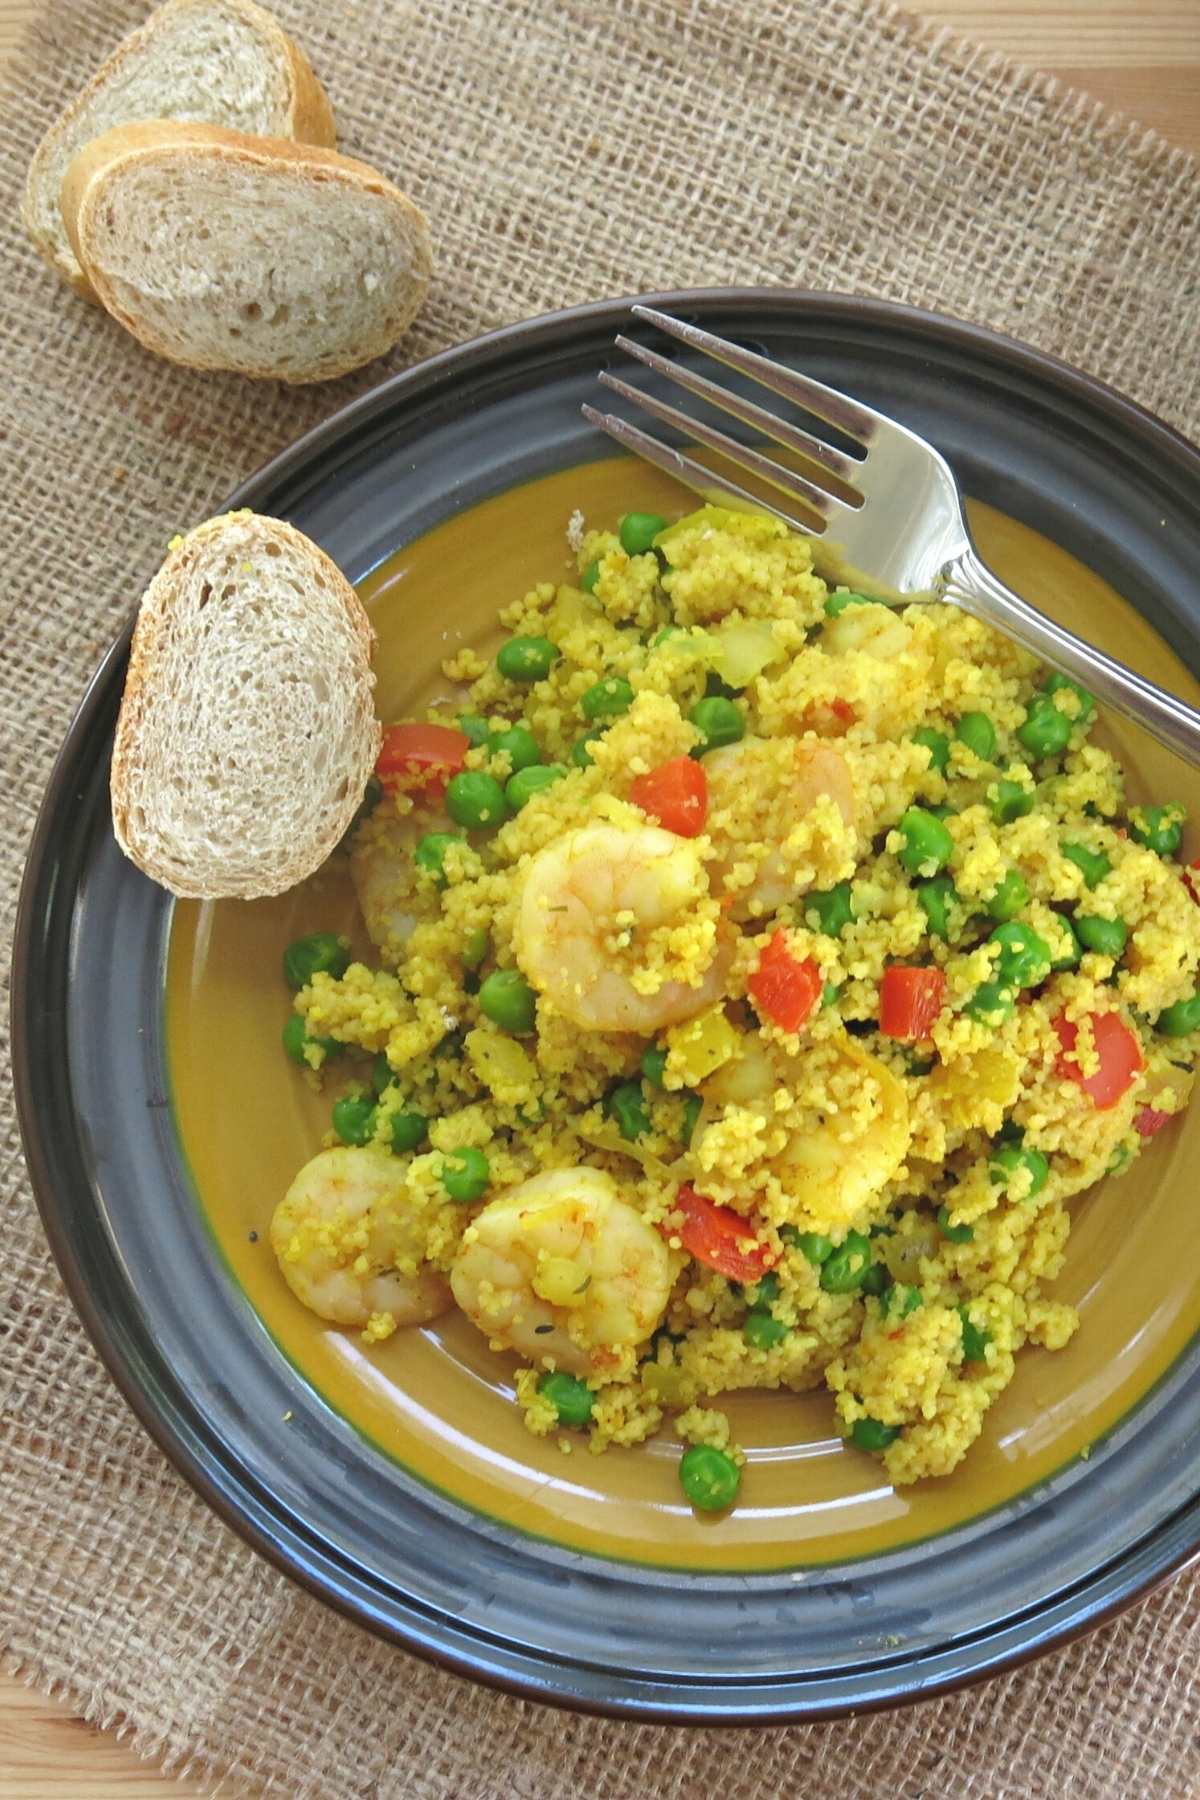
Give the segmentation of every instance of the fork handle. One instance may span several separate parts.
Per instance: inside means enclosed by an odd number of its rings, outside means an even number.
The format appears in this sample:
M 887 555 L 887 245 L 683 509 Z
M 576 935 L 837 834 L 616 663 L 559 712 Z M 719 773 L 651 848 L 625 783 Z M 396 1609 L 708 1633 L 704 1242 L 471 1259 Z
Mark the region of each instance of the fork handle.
M 1200 765 L 1200 711 L 1089 644 L 1015 594 L 969 548 L 944 567 L 935 590 L 939 597 L 958 605 L 973 616 L 1000 629 L 1032 653 L 1083 683 L 1100 701 L 1146 729 L 1157 740 L 1194 765 Z

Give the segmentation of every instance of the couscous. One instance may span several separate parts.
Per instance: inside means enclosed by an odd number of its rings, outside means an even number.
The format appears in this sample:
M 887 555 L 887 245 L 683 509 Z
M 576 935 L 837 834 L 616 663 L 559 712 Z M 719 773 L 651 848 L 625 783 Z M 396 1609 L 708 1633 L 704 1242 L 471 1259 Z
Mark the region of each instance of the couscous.
M 962 1460 L 1026 1345 L 1062 1347 L 1078 1321 L 1052 1289 L 1067 1252 L 1070 1197 L 1124 1168 L 1186 1106 L 1200 1034 L 1200 917 L 1177 805 L 1127 806 L 1117 762 L 1092 741 L 1093 697 L 958 610 L 926 602 L 888 606 L 821 581 L 807 541 L 767 516 L 705 507 L 675 522 L 632 512 L 612 532 L 570 522 L 574 580 L 540 585 L 499 614 L 508 636 L 493 659 L 463 648 L 444 665 L 447 692 L 422 718 L 387 728 L 372 807 L 353 832 L 349 859 L 376 965 L 351 960 L 346 941 L 319 931 L 286 948 L 283 971 L 295 995 L 283 1042 L 307 1079 L 330 1088 L 332 1131 L 276 1209 L 271 1236 L 284 1278 L 314 1312 L 375 1342 L 457 1306 L 497 1350 L 517 1357 L 516 1399 L 532 1432 L 601 1450 L 669 1429 L 686 1444 L 679 1476 L 693 1506 L 718 1511 L 736 1499 L 745 1459 L 714 1399 L 735 1389 L 828 1390 L 836 1429 L 898 1484 L 949 1473 Z

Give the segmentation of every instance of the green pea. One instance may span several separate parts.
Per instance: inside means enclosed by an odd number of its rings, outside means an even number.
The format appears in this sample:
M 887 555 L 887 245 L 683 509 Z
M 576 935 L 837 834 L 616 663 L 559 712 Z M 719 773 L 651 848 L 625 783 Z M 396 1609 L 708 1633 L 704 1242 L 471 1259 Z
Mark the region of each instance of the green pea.
M 518 724 L 501 731 L 490 733 L 487 740 L 487 747 L 491 755 L 507 754 L 511 773 L 536 765 L 541 761 L 541 750 L 532 732 L 525 726 Z
M 391 1114 L 389 1119 L 392 1147 L 395 1152 L 403 1154 L 416 1149 L 424 1139 L 428 1130 L 428 1121 L 424 1115 L 416 1111 L 398 1111 Z
M 831 1238 L 824 1234 L 809 1232 L 800 1232 L 796 1238 L 796 1244 L 810 1263 L 818 1267 L 824 1264 L 832 1254 L 834 1247 Z
M 987 801 L 994 820 L 998 823 L 1008 823 L 1028 814 L 1032 810 L 1035 800 L 1035 794 L 1010 778 L 1005 777 L 989 785 L 987 791 Z
M 489 933 L 483 928 L 477 927 L 469 930 L 464 936 L 460 953 L 462 962 L 466 968 L 473 969 L 478 967 L 486 957 L 489 947 Z
M 1013 990 L 996 980 L 990 980 L 980 985 L 965 1006 L 964 1011 L 972 1019 L 985 1024 L 995 1026 L 1012 1013 L 1015 1003 Z
M 997 744 L 996 730 L 989 716 L 982 711 L 973 711 L 963 715 L 956 728 L 955 737 L 983 761 L 990 761 L 994 756 Z
M 1065 690 L 1072 690 L 1078 697 L 1081 704 L 1076 721 L 1083 724 L 1092 717 L 1095 711 L 1095 698 L 1082 684 L 1059 672 L 1052 672 L 1043 684 L 1043 692 L 1050 694 Z
M 1027 1169 L 1032 1179 L 1023 1199 L 1032 1199 L 1044 1186 L 1049 1174 L 1049 1163 L 1044 1154 L 1033 1148 L 1018 1143 L 1004 1142 L 995 1146 L 989 1158 L 989 1176 L 995 1184 L 1007 1187 L 1011 1176 L 1021 1169 Z
M 701 755 L 711 749 L 736 743 L 743 738 L 745 731 L 744 717 L 737 705 L 725 698 L 715 696 L 701 699 L 689 710 L 688 719 L 702 735 L 698 751 Z
M 1067 941 L 1051 965 L 1052 971 L 1057 972 L 1074 968 L 1078 966 L 1082 953 L 1082 947 L 1077 933 L 1070 919 L 1062 915 L 1055 915 Z
M 775 1318 L 768 1312 L 754 1311 L 748 1314 L 743 1326 L 743 1337 L 750 1347 L 766 1351 L 778 1346 L 789 1334 L 789 1327 L 782 1321 Z
M 594 594 L 600 570 L 599 559 L 593 559 L 584 570 L 580 578 L 580 587 L 586 592 Z
M 1038 695 L 1031 702 L 1024 721 L 1015 733 L 1018 739 L 1032 757 L 1042 759 L 1060 754 L 1067 746 L 1071 737 L 1072 723 L 1049 695 Z
M 953 1224 L 947 1209 L 944 1205 L 938 1208 L 936 1216 L 938 1225 L 943 1236 L 950 1242 L 958 1244 L 972 1241 L 974 1237 L 974 1227 L 967 1223 Z
M 344 975 L 350 963 L 350 948 L 346 940 L 330 932 L 317 932 L 296 940 L 289 945 L 283 956 L 283 973 L 289 987 L 294 991 L 298 991 L 310 982 L 315 973 L 327 973 L 336 979 Z
M 986 903 L 986 910 L 993 919 L 1002 922 L 1012 921 L 1029 902 L 1030 892 L 1027 883 L 1019 870 L 1010 868 L 1002 878 Z
M 826 1009 L 835 1005 L 841 992 L 840 984 L 829 981 L 824 984 L 822 991 L 821 1004 L 822 1009 Z
M 332 1127 L 344 1144 L 360 1147 L 366 1145 L 373 1137 L 376 1112 L 375 1104 L 365 1096 L 344 1096 L 335 1102 L 332 1111 Z
M 505 1031 L 517 1035 L 527 1035 L 534 1030 L 536 1015 L 536 998 L 532 988 L 520 971 L 510 968 L 493 971 L 483 982 L 479 990 L 478 999 L 481 1012 Z
M 879 1452 L 887 1448 L 900 1434 L 900 1427 L 887 1425 L 869 1416 L 863 1416 L 856 1420 L 851 1428 L 849 1441 L 858 1449 L 869 1452 Z
M 830 889 L 810 892 L 803 901 L 804 918 L 810 926 L 828 936 L 839 937 L 844 927 L 854 918 L 850 881 L 843 880 Z
M 282 1032 L 283 1046 L 288 1057 L 303 1068 L 312 1067 L 305 1054 L 306 1046 L 316 1043 L 323 1051 L 328 1060 L 343 1054 L 345 1046 L 333 1038 L 310 1038 L 305 1022 L 301 1015 L 294 1012 L 289 1015 Z
M 976 1362 L 984 1360 L 986 1349 L 993 1337 L 989 1329 L 975 1325 L 970 1318 L 967 1308 L 964 1304 L 957 1309 L 960 1317 L 963 1354 L 965 1362 Z
M 580 697 L 579 706 L 584 717 L 590 721 L 615 718 L 627 712 L 634 699 L 634 691 L 630 683 L 621 676 L 605 678 L 593 684 Z
M 568 770 L 561 764 L 542 765 L 538 764 L 520 770 L 509 778 L 504 790 L 504 795 L 513 812 L 518 812 L 538 793 L 555 784 L 566 776 Z
M 930 753 L 930 768 L 936 772 L 944 774 L 948 766 L 950 749 L 949 739 L 941 732 L 931 727 L 922 727 L 913 733 L 912 742 L 928 749 Z
M 448 1197 L 457 1204 L 473 1204 L 486 1192 L 490 1179 L 490 1167 L 486 1155 L 477 1148 L 469 1147 L 445 1156 L 440 1169 L 440 1178 Z
M 1103 852 L 1097 852 L 1078 842 L 1063 842 L 1060 846 L 1062 855 L 1080 869 L 1087 887 L 1092 890 L 1111 870 L 1111 862 Z
M 892 1279 L 890 1273 L 885 1264 L 874 1261 L 866 1271 L 861 1284 L 861 1291 L 866 1295 L 880 1297 L 887 1291 Z
M 627 1141 L 635 1141 L 650 1131 L 651 1123 L 640 1084 L 636 1082 L 623 1082 L 612 1090 L 605 1102 L 605 1110 L 617 1123 L 621 1136 Z
M 747 1302 L 753 1308 L 761 1310 L 770 1307 L 780 1296 L 780 1283 L 778 1275 L 772 1270 L 768 1270 L 747 1293 Z
M 1182 837 L 1182 828 L 1187 813 L 1180 803 L 1170 803 L 1166 805 L 1134 808 L 1130 815 L 1130 832 L 1135 841 L 1164 857 L 1172 857 L 1178 852 Z
M 458 726 L 468 738 L 471 747 L 479 747 L 487 742 L 490 734 L 490 728 L 486 719 L 476 715 L 460 714 L 458 718 Z
M 632 512 L 623 516 L 619 522 L 618 533 L 621 546 L 629 556 L 633 556 L 647 553 L 654 549 L 654 539 L 667 528 L 667 520 L 656 513 Z
M 1185 999 L 1177 1002 L 1162 1011 L 1156 1021 L 1156 1029 L 1165 1036 L 1176 1038 L 1188 1035 L 1200 1029 L 1200 991 Z
M 563 1370 L 555 1370 L 541 1376 L 538 1382 L 538 1391 L 555 1407 L 559 1423 L 568 1427 L 581 1428 L 590 1422 L 594 1403 L 594 1394 L 585 1382 Z
M 879 604 L 869 596 L 853 592 L 837 592 L 827 596 L 824 606 L 825 615 L 830 618 L 836 618 L 850 606 L 860 604 Z
M 432 876 L 438 887 L 445 887 L 447 879 L 444 866 L 446 852 L 450 845 L 464 841 L 455 834 L 437 832 L 426 834 L 420 839 L 414 852 L 414 860 L 417 866 Z
M 859 1289 L 872 1260 L 869 1238 L 856 1231 L 849 1231 L 840 1246 L 834 1249 L 821 1267 L 820 1285 L 827 1292 L 841 1294 L 850 1293 Z
M 947 864 L 953 852 L 954 841 L 944 824 L 925 808 L 913 806 L 904 813 L 899 824 L 899 830 L 904 841 L 898 853 L 900 862 L 909 874 L 929 876 L 935 874 Z
M 668 1054 L 666 1050 L 654 1045 L 649 1045 L 643 1053 L 640 1062 L 641 1074 L 655 1087 L 661 1089 L 664 1084 L 664 1077 Z
M 681 1137 L 684 1148 L 690 1147 L 703 1102 L 700 1094 L 688 1093 L 684 1096 L 683 1111 L 683 1127 Z
M 1135 1151 L 1130 1145 L 1122 1143 L 1117 1146 L 1110 1157 L 1106 1167 L 1106 1174 L 1113 1176 L 1119 1176 L 1125 1173 L 1134 1161 Z
M 463 771 L 451 777 L 446 789 L 445 806 L 452 820 L 466 829 L 489 830 L 497 828 L 510 815 L 503 789 L 494 776 L 478 771 Z
M 598 728 L 587 732 L 576 741 L 570 753 L 571 760 L 574 765 L 581 768 L 585 768 L 593 765 L 593 759 L 589 748 L 590 744 L 603 737 L 604 733 L 603 729 Z
M 741 1482 L 741 1469 L 729 1454 L 712 1446 L 694 1444 L 684 1453 L 679 1465 L 679 1478 L 684 1495 L 696 1510 L 708 1512 L 721 1511 L 731 1505 L 737 1497 Z
M 998 925 L 992 932 L 988 941 L 1000 947 L 1000 955 L 995 964 L 995 978 L 1002 988 L 1033 987 L 1044 981 L 1049 973 L 1052 959 L 1050 949 L 1041 936 L 1026 924 L 1014 920 Z
M 1079 940 L 1085 949 L 1118 960 L 1123 953 L 1128 939 L 1128 928 L 1125 922 L 1119 918 L 1115 920 L 1096 915 L 1075 915 L 1074 928 Z
M 544 679 L 561 654 L 545 636 L 524 636 L 509 639 L 500 649 L 496 657 L 496 665 L 500 674 L 508 679 L 523 683 L 531 683 Z
M 373 1091 L 378 1098 L 391 1085 L 395 1077 L 385 1053 L 381 1052 L 373 1058 L 371 1079 Z
M 942 875 L 917 883 L 915 890 L 917 901 L 925 915 L 929 934 L 945 941 L 949 936 L 951 907 L 960 905 L 959 895 L 950 877 Z
M 881 1300 L 881 1309 L 885 1317 L 903 1319 L 911 1315 L 922 1303 L 920 1288 L 914 1285 L 897 1282 L 887 1289 Z

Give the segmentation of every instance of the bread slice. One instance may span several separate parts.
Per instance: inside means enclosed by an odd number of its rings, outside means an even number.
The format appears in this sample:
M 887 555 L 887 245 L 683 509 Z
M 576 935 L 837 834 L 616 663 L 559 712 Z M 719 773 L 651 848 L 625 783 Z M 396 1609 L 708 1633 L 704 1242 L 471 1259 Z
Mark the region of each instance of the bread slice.
M 73 161 L 63 183 L 62 210 L 70 241 L 101 303 L 147 348 L 186 366 L 300 383 L 334 378 L 389 350 L 414 317 L 426 294 L 432 268 L 426 219 L 405 195 L 372 168 L 328 149 L 248 136 L 212 126 L 162 122 L 119 126 L 88 144 Z
M 111 766 L 113 828 L 122 851 L 147 875 L 179 896 L 198 898 L 275 895 L 297 884 L 322 864 L 349 829 L 378 755 L 381 733 L 373 711 L 372 629 L 355 591 L 328 557 L 298 530 L 277 520 L 241 510 L 211 519 L 176 541 L 143 597 L 134 633 Z
M 126 38 L 44 136 L 29 169 L 21 216 L 36 246 L 54 267 L 86 297 L 93 297 L 64 230 L 60 207 L 61 182 L 72 159 L 87 142 L 118 124 L 147 119 L 198 120 L 248 132 L 332 146 L 337 140 L 329 102 L 302 51 L 290 40 L 272 15 L 250 0 L 167 0 L 142 27 Z

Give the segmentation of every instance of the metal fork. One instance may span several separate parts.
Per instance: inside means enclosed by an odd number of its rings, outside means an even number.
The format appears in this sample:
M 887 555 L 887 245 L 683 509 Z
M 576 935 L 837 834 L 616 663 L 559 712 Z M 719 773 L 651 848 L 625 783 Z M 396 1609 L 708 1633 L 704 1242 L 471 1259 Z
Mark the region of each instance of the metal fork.
M 855 399 L 760 355 L 649 307 L 634 305 L 632 315 L 765 387 L 862 448 L 862 457 L 848 456 L 822 438 L 690 369 L 622 335 L 615 345 L 645 366 L 803 459 L 802 474 L 604 370 L 599 381 L 662 422 L 707 447 L 785 496 L 791 507 L 773 504 L 616 415 L 583 405 L 584 417 L 624 446 L 705 496 L 719 495 L 772 512 L 793 528 L 835 547 L 837 568 L 882 592 L 949 602 L 1002 631 L 1035 655 L 1086 685 L 1097 697 L 1193 764 L 1200 764 L 1200 712 L 1053 621 L 1005 586 L 980 558 L 972 543 L 956 478 L 940 453 L 918 435 Z

